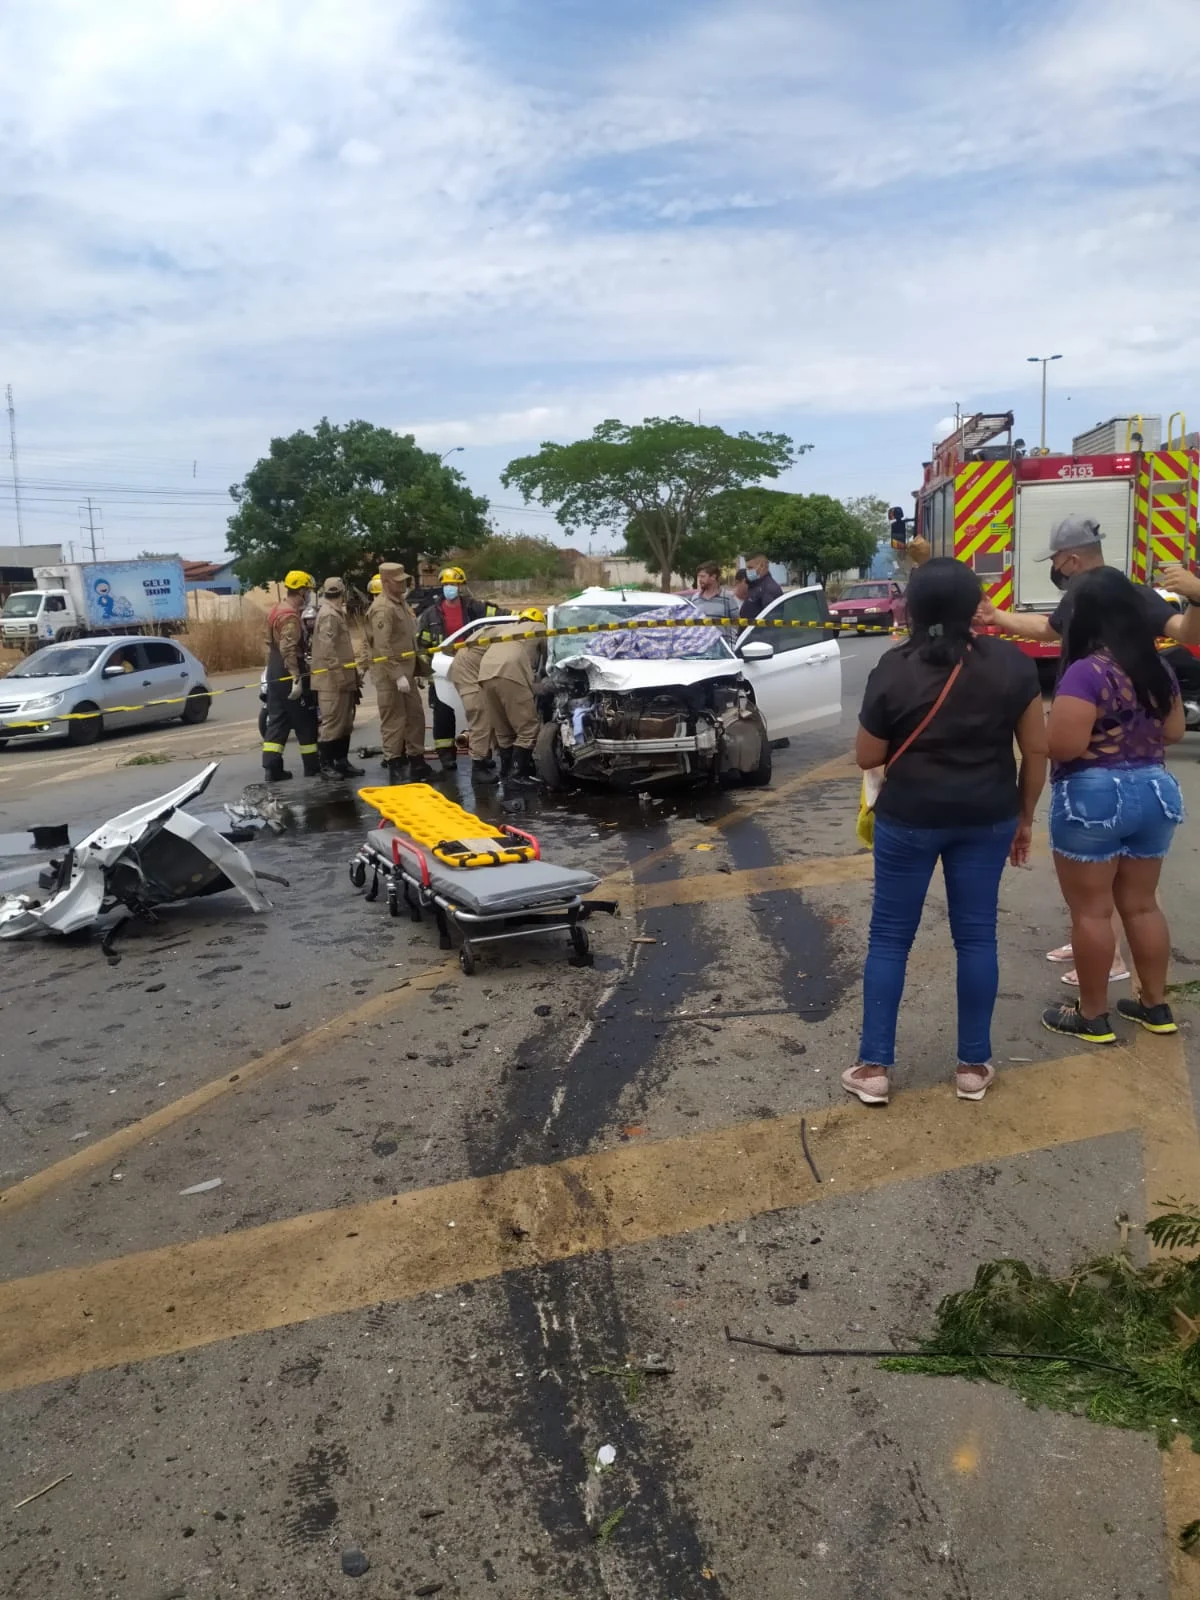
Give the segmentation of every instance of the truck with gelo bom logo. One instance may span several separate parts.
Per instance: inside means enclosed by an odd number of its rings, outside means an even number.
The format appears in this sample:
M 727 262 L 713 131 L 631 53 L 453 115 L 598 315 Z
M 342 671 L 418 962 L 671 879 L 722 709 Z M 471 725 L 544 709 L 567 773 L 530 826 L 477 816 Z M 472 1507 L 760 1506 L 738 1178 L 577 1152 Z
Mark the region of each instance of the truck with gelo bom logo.
M 34 588 L 10 594 L 0 614 L 0 637 L 5 645 L 28 653 L 50 643 L 113 634 L 173 633 L 181 630 L 187 619 L 186 584 L 181 560 L 169 559 L 58 564 L 34 569 Z

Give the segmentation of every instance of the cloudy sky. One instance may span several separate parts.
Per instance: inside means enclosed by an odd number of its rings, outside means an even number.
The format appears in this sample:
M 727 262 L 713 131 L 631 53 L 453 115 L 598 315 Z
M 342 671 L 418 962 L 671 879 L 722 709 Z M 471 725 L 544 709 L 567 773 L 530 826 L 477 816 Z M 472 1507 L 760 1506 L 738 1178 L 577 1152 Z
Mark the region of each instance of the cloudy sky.
M 1200 184 L 1200 32 L 1190 0 L 712 0 L 24 0 L 7 0 L 0 15 L 0 381 L 15 388 L 27 538 L 79 539 L 79 503 L 93 494 L 109 556 L 151 547 L 206 557 L 221 549 L 228 487 L 278 435 L 327 416 L 398 426 L 454 458 L 475 488 L 508 508 L 498 471 L 544 438 L 574 438 L 603 417 L 698 413 L 725 426 L 780 429 L 817 447 L 790 476 L 794 488 L 908 500 L 936 422 L 955 408 L 1015 408 L 1025 437 L 1037 439 L 1037 373 L 1025 356 L 1054 353 L 1050 443 L 1117 411 L 1200 410 Z M 546 515 L 498 509 L 498 524 L 554 532 Z M 0 483 L 0 543 L 16 536 L 10 480 Z

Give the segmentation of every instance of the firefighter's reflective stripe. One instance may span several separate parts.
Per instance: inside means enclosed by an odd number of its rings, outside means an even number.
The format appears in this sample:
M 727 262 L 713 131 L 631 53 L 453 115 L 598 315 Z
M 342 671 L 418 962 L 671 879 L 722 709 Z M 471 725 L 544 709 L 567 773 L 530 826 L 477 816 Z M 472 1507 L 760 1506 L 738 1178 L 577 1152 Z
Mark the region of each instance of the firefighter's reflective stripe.
M 284 744 L 272 741 L 264 741 L 262 748 L 263 754 L 282 754 L 284 750 Z
M 315 742 L 310 744 L 302 743 L 298 745 L 299 750 L 302 755 L 309 754 L 317 754 L 319 745 Z M 283 747 L 278 745 L 277 749 L 281 752 Z M 264 749 L 268 748 L 264 745 Z

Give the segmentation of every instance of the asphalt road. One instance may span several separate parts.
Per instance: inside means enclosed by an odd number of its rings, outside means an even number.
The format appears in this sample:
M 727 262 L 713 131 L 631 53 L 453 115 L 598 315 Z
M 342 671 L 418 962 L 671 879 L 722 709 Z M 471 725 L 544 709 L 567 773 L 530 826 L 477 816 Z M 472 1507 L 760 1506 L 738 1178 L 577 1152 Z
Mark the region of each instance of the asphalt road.
M 1056 1269 L 1117 1246 L 1116 1217 L 1200 1188 L 1189 1027 L 1184 1039 L 1078 1059 L 1036 1025 L 1058 979 L 1042 958 L 1064 924 L 1047 857 L 1005 883 L 997 1088 L 980 1107 L 953 1100 L 953 974 L 939 889 L 915 949 L 901 1031 L 900 1091 L 883 1114 L 844 1103 L 837 1075 L 854 1057 L 871 869 L 852 836 L 857 784 L 847 756 L 861 686 L 880 645 L 845 643 L 843 720 L 779 751 L 770 790 L 668 795 L 660 805 L 599 795 L 462 798 L 535 829 L 549 858 L 595 867 L 622 904 L 621 918 L 593 922 L 594 968 L 573 969 L 551 942 L 502 945 L 466 980 L 428 925 L 393 920 L 352 891 L 345 866 L 373 817 L 349 791 L 315 781 L 289 785 L 290 830 L 249 846 L 254 861 L 290 880 L 261 918 L 228 896 L 177 908 L 123 938 L 112 966 L 94 941 L 5 945 L 0 1035 L 0 1579 L 14 1600 L 244 1596 L 315 1600 L 342 1594 L 741 1600 L 1068 1597 L 1162 1600 L 1200 1592 L 1168 1536 L 1200 1509 L 1200 1479 L 1144 1437 L 1026 1408 L 1003 1390 L 884 1372 L 871 1360 L 798 1361 L 726 1343 L 724 1329 L 813 1346 L 890 1346 L 926 1332 L 939 1297 L 970 1282 L 978 1262 L 1010 1253 Z M 258 776 L 257 742 L 241 711 L 200 728 L 0 757 L 0 890 L 28 871 L 26 827 L 51 820 L 84 827 L 222 757 L 210 799 L 230 800 Z M 1200 977 L 1196 845 L 1185 830 L 1165 887 L 1181 979 Z M 1200 805 L 1196 739 L 1174 758 L 1193 805 Z M 351 1547 L 371 1562 L 359 1579 L 342 1572 Z M 168 762 L 120 767 L 135 746 Z M 821 1183 L 803 1159 L 800 1116 Z

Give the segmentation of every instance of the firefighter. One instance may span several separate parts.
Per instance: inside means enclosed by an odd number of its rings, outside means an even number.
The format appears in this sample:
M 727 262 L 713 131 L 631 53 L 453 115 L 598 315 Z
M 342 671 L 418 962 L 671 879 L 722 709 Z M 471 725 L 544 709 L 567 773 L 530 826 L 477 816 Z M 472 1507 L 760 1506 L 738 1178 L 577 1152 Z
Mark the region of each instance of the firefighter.
M 534 692 L 545 647 L 545 614 L 532 606 L 520 612 L 520 622 L 499 625 L 493 637 L 497 640 L 484 649 L 478 677 L 487 716 L 500 752 L 500 778 L 523 784 L 534 782 L 533 751 L 541 723 Z
M 267 782 L 285 781 L 293 776 L 283 766 L 283 752 L 290 731 L 296 734 L 306 777 L 320 774 L 317 733 L 317 717 L 308 675 L 307 652 L 302 617 L 315 581 L 304 571 L 292 570 L 284 579 L 285 600 L 273 607 L 267 618 L 267 644 L 268 648 L 266 720 L 262 750 L 262 760 Z
M 341 578 L 329 577 L 325 582 L 315 624 L 310 661 L 319 710 L 319 733 L 318 752 L 322 769 L 326 775 L 346 779 L 362 776 L 364 771 L 349 764 L 349 749 L 360 685 L 350 630 L 346 615 L 345 587 Z
M 369 581 L 368 588 L 369 594 L 373 597 L 378 596 L 382 591 L 382 581 L 377 572 Z
M 455 652 L 447 676 L 463 702 L 467 726 L 472 782 L 490 784 L 497 781 L 499 773 L 492 758 L 493 732 L 479 678 L 479 673 L 487 646 L 471 644 Z
M 466 588 L 466 574 L 460 566 L 446 566 L 439 574 L 440 588 L 429 605 L 420 612 L 418 620 L 419 645 L 423 655 L 428 656 L 448 637 L 470 622 L 498 614 L 495 605 L 475 600 Z M 428 692 L 432 714 L 434 743 L 442 766 L 449 771 L 456 766 L 456 724 L 453 710 L 437 698 L 433 684 Z
M 407 777 L 416 780 L 432 776 L 433 770 L 424 759 L 425 731 L 424 707 L 416 685 L 416 622 L 405 600 L 406 572 L 400 563 L 384 562 L 380 567 L 381 592 L 366 614 L 364 653 L 359 665 L 369 666 L 375 684 L 380 717 L 384 759 L 391 783 L 399 784 Z

